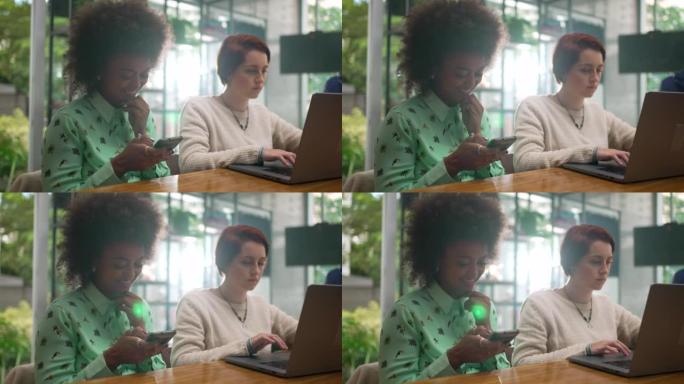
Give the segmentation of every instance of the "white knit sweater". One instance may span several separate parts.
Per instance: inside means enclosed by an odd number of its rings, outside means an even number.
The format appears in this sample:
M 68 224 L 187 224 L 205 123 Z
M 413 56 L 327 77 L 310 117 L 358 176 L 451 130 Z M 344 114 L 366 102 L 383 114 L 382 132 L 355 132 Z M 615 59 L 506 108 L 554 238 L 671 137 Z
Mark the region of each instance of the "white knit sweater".
M 584 353 L 587 344 L 602 340 L 619 340 L 629 347 L 634 348 L 638 336 L 641 320 L 621 306 L 611 302 L 607 296 L 595 293 L 592 298 L 590 327 L 582 317 L 573 303 L 558 289 L 537 292 L 529 296 L 522 306 L 518 328 L 520 332 L 516 338 L 512 360 L 513 366 L 562 360 L 570 356 Z M 589 306 L 579 306 L 586 317 L 589 312 Z
M 220 96 L 192 97 L 184 106 L 181 117 L 181 134 L 184 138 L 180 145 L 180 168 L 182 172 L 189 172 L 227 166 L 233 163 L 251 164 L 256 163 L 260 148 L 272 148 L 295 151 L 299 144 L 302 131 L 259 104 L 250 104 L 248 109 L 249 113 L 249 120 L 247 129 L 243 131 L 232 112 L 225 105 L 221 100 Z
M 515 134 L 517 138 L 513 158 L 515 171 L 522 171 L 559 166 L 568 162 L 587 163 L 591 161 L 596 148 L 609 148 L 627 150 L 631 148 L 636 129 L 595 103 L 588 101 L 584 102 L 584 124 L 580 130 L 575 126 L 568 110 L 563 107 L 554 95 L 527 97 L 518 107 L 515 118 Z M 575 121 L 581 120 L 581 113 Z
M 246 344 L 247 339 L 259 333 L 265 332 L 278 335 L 291 347 L 294 343 L 298 321 L 265 301 L 261 297 L 249 295 L 247 299 L 247 314 L 244 326 L 238 319 L 228 303 L 221 295 L 217 288 L 192 291 L 184 296 L 178 305 L 176 321 L 176 335 L 173 340 L 171 359 L 172 365 L 176 366 L 218 360 L 226 356 L 241 356 L 248 355 Z M 258 354 L 270 353 L 270 347 L 265 347 Z

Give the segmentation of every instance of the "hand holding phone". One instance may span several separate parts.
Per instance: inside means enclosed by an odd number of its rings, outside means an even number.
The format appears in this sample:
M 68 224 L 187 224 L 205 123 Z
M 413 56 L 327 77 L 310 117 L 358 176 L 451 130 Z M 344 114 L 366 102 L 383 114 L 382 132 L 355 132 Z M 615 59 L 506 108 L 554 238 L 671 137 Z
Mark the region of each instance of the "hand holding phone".
M 149 333 L 146 339 L 147 343 L 153 343 L 161 345 L 167 344 L 176 334 L 176 330 L 172 330 L 168 331 L 158 332 Z
M 507 150 L 516 140 L 516 136 L 509 136 L 505 137 L 492 139 L 487 143 L 487 148 L 495 149 L 502 152 Z
M 171 137 L 158 140 L 154 145 L 155 150 L 156 149 L 163 149 L 172 150 L 182 141 L 183 137 L 181 136 L 177 136 L 175 137 Z
M 512 330 L 510 331 L 494 332 L 490 335 L 488 339 L 493 342 L 500 342 L 504 344 L 508 344 L 509 343 L 518 335 L 519 331 L 517 330 Z

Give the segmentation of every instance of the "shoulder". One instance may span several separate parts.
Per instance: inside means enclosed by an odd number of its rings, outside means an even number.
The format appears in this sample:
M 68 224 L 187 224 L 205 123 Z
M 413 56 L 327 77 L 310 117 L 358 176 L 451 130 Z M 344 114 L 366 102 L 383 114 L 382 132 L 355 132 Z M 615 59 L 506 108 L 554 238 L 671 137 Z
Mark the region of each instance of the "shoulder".
M 51 317 L 60 318 L 69 314 L 70 314 L 80 308 L 85 304 L 85 300 L 79 288 L 56 299 L 51 303 L 49 305 L 47 309 L 47 318 L 53 318 Z
M 196 309 L 201 308 L 206 308 L 205 304 L 221 298 L 217 298 L 216 290 L 214 287 L 209 289 L 197 289 L 189 292 L 184 295 L 181 299 L 179 304 L 179 308 L 182 306 L 189 306 Z
M 540 111 L 547 110 L 549 106 L 553 105 L 555 102 L 552 95 L 534 95 L 526 98 L 520 103 L 518 107 L 518 111 L 525 110 L 536 111 Z
M 556 290 L 551 289 L 547 289 L 532 293 L 525 301 L 524 306 L 527 307 L 537 307 L 535 308 L 547 307 L 561 299 L 560 295 L 558 294 Z
M 425 308 L 430 304 L 430 300 L 426 293 L 426 288 L 420 288 L 404 295 L 395 302 L 393 306 L 393 310 L 404 312 L 410 312 L 419 311 L 423 308 Z
M 220 105 L 218 100 L 216 96 L 196 96 L 188 99 L 185 104 L 183 108 L 185 110 L 211 110 L 215 108 Z

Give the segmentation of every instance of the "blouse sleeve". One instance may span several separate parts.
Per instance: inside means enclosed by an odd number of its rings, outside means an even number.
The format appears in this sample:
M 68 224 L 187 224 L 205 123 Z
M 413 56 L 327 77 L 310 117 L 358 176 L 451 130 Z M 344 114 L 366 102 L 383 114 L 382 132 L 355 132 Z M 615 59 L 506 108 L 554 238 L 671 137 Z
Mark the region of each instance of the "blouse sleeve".
M 394 307 L 383 323 L 379 351 L 380 377 L 380 383 L 400 383 L 460 373 L 452 368 L 445 352 L 430 364 L 422 369 L 418 366 L 420 350 L 420 332 L 418 328 L 419 320 L 403 305 L 395 303 Z
M 79 128 L 77 122 L 64 113 L 56 113 L 45 133 L 41 171 L 42 170 L 43 190 L 53 192 L 72 191 L 85 188 L 92 188 L 104 185 L 117 184 L 123 181 L 116 176 L 110 162 L 108 162 L 91 175 L 83 175 L 84 153 L 85 149 L 81 142 Z
M 77 341 L 74 325 L 65 311 L 60 306 L 52 305 L 48 308 L 47 316 L 38 325 L 35 341 L 36 349 L 35 361 L 36 367 L 36 380 L 38 384 L 58 384 L 91 379 L 113 375 L 106 365 L 103 354 L 99 355 L 85 367 L 76 367 L 75 361 Z

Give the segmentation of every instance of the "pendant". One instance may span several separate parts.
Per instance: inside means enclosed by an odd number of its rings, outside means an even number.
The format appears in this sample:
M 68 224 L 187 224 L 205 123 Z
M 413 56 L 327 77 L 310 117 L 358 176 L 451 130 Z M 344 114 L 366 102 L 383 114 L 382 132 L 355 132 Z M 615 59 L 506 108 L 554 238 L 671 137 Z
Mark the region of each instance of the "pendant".
M 588 328 L 592 329 L 594 327 L 590 324 L 592 323 L 587 322 L 587 324 Z

